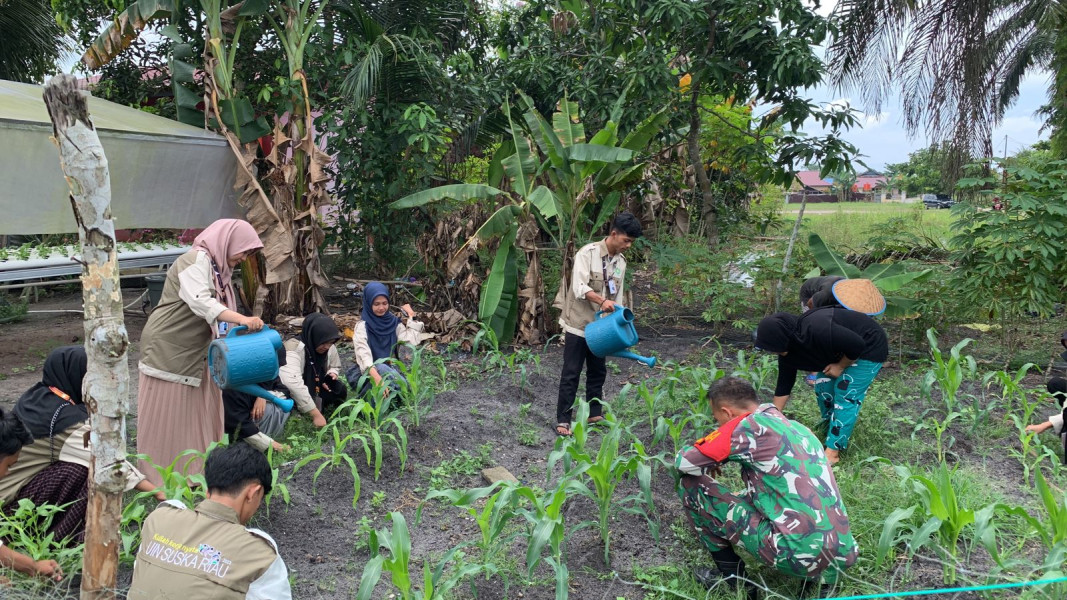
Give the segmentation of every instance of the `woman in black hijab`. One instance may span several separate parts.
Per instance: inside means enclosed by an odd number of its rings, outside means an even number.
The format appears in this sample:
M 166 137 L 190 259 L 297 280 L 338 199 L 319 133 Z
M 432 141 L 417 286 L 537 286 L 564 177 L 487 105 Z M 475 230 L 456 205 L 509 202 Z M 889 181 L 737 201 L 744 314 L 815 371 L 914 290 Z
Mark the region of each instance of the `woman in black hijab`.
M 14 412 L 35 440 L 21 449 L 19 461 L 12 466 L 7 477 L 0 479 L 0 506 L 10 513 L 19 500 L 26 498 L 37 504 L 70 505 L 54 516 L 50 529 L 57 540 L 70 538 L 79 543 L 83 539 L 88 490 L 88 468 L 90 459 L 88 410 L 84 403 L 82 382 L 88 369 L 85 349 L 79 345 L 54 349 L 46 359 L 41 380 L 22 395 L 15 405 Z M 127 489 L 137 488 L 142 491 L 154 491 L 154 486 L 128 462 Z M 161 491 L 156 498 L 165 499 Z
M 346 401 L 348 389 L 339 378 L 341 363 L 335 344 L 343 335 L 330 317 L 320 313 L 311 313 L 304 318 L 299 338 L 292 338 L 285 342 L 286 357 L 285 364 L 279 371 L 279 378 L 295 402 L 298 410 L 311 416 L 315 426 L 322 427 L 327 423 L 321 414 Z
M 888 339 L 883 329 L 869 315 L 839 307 L 830 306 L 811 310 L 799 317 L 786 313 L 777 313 L 763 319 L 758 326 L 756 344 L 759 349 L 778 354 L 778 376 L 773 402 L 782 411 L 790 396 L 799 370 L 821 372 L 814 387 L 823 421 L 827 423 L 826 456 L 831 465 L 838 462 L 840 451 L 846 449 L 868 389 L 888 357 Z

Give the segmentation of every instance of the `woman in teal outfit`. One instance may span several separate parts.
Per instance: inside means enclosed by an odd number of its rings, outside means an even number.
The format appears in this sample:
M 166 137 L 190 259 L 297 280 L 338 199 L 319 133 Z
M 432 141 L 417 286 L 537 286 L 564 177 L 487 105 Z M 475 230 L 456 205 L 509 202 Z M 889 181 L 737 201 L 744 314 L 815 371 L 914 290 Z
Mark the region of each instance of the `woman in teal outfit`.
M 820 372 L 815 390 L 823 420 L 827 423 L 826 454 L 831 464 L 838 462 L 840 451 L 846 449 L 868 389 L 888 357 L 888 338 L 880 325 L 867 315 L 839 307 L 825 307 L 812 310 L 799 317 L 786 313 L 778 313 L 762 319 L 757 330 L 757 348 L 779 354 L 779 372 L 773 401 L 781 411 L 789 400 L 799 370 Z

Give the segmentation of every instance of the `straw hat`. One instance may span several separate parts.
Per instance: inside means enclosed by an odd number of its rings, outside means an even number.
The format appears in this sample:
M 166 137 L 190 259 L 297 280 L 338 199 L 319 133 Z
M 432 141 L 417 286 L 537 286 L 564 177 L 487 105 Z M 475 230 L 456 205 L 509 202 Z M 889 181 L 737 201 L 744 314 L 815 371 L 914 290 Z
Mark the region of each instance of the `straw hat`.
M 882 314 L 886 309 L 886 300 L 875 286 L 871 280 L 865 279 L 844 279 L 833 283 L 832 291 L 835 298 L 842 306 L 850 310 L 864 313 L 870 316 L 876 316 Z

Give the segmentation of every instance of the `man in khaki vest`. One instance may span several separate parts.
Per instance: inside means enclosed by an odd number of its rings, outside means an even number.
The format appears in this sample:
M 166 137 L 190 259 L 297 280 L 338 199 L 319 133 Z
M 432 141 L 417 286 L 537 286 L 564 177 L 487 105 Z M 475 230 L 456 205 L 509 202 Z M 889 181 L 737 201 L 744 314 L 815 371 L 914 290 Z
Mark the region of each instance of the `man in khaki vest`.
M 192 598 L 267 600 L 291 600 L 287 569 L 279 554 L 274 540 L 264 532 L 244 526 L 258 510 L 264 497 L 271 489 L 271 468 L 265 456 L 247 444 L 237 443 L 227 447 L 217 447 L 208 457 L 204 470 L 208 490 L 207 499 L 191 510 L 174 500 L 162 503 L 146 520 L 142 528 L 142 541 L 136 557 L 132 584 L 127 597 L 131 600 L 152 599 L 186 600 Z
M 562 436 L 571 435 L 572 410 L 583 364 L 586 368 L 586 400 L 590 402 L 590 422 L 602 421 L 601 410 L 602 389 L 606 376 L 605 358 L 596 356 L 589 350 L 585 337 L 584 327 L 594 320 L 597 310 L 611 313 L 622 298 L 626 264 L 622 255 L 642 233 L 640 222 L 630 212 L 622 212 L 614 219 L 610 233 L 604 240 L 586 245 L 575 254 L 569 288 L 561 291 L 562 308 L 560 323 L 565 335 L 564 357 L 558 396 L 556 434 Z

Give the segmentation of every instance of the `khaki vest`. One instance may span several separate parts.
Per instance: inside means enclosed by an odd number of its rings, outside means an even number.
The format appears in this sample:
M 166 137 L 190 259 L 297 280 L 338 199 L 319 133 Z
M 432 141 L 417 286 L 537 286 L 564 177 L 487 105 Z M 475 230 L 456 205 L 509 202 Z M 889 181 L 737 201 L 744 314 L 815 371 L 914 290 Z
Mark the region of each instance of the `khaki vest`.
M 243 600 L 251 583 L 263 575 L 279 555 L 271 542 L 241 525 L 235 511 L 227 506 L 211 500 L 204 500 L 193 510 L 169 502 L 161 504 L 146 520 L 142 528 L 142 539 L 136 558 L 133 579 L 127 598 L 131 600 L 165 599 L 186 600 L 201 598 Z
M 172 376 L 164 379 L 196 387 L 200 385 L 209 344 L 215 338 L 211 327 L 203 318 L 196 315 L 179 296 L 179 274 L 195 262 L 199 251 L 194 249 L 180 256 L 168 271 L 160 302 L 153 310 L 141 335 L 141 364 Z
M 576 298 L 569 282 L 567 286 L 562 286 L 554 304 L 562 303 L 561 309 L 560 324 L 566 331 L 584 337 L 584 327 L 594 320 L 598 305 L 587 300 Z M 601 296 L 618 302 L 621 298 L 622 287 L 621 283 L 625 277 L 626 261 L 621 255 L 616 257 L 616 266 L 620 269 L 621 275 L 618 279 L 620 293 L 613 297 L 605 291 L 605 282 L 602 265 L 602 257 L 609 256 L 605 241 L 599 241 L 583 246 L 576 254 L 575 264 L 579 255 L 591 251 L 591 247 L 596 247 L 597 251 L 590 266 L 589 277 L 586 283 L 594 291 Z

